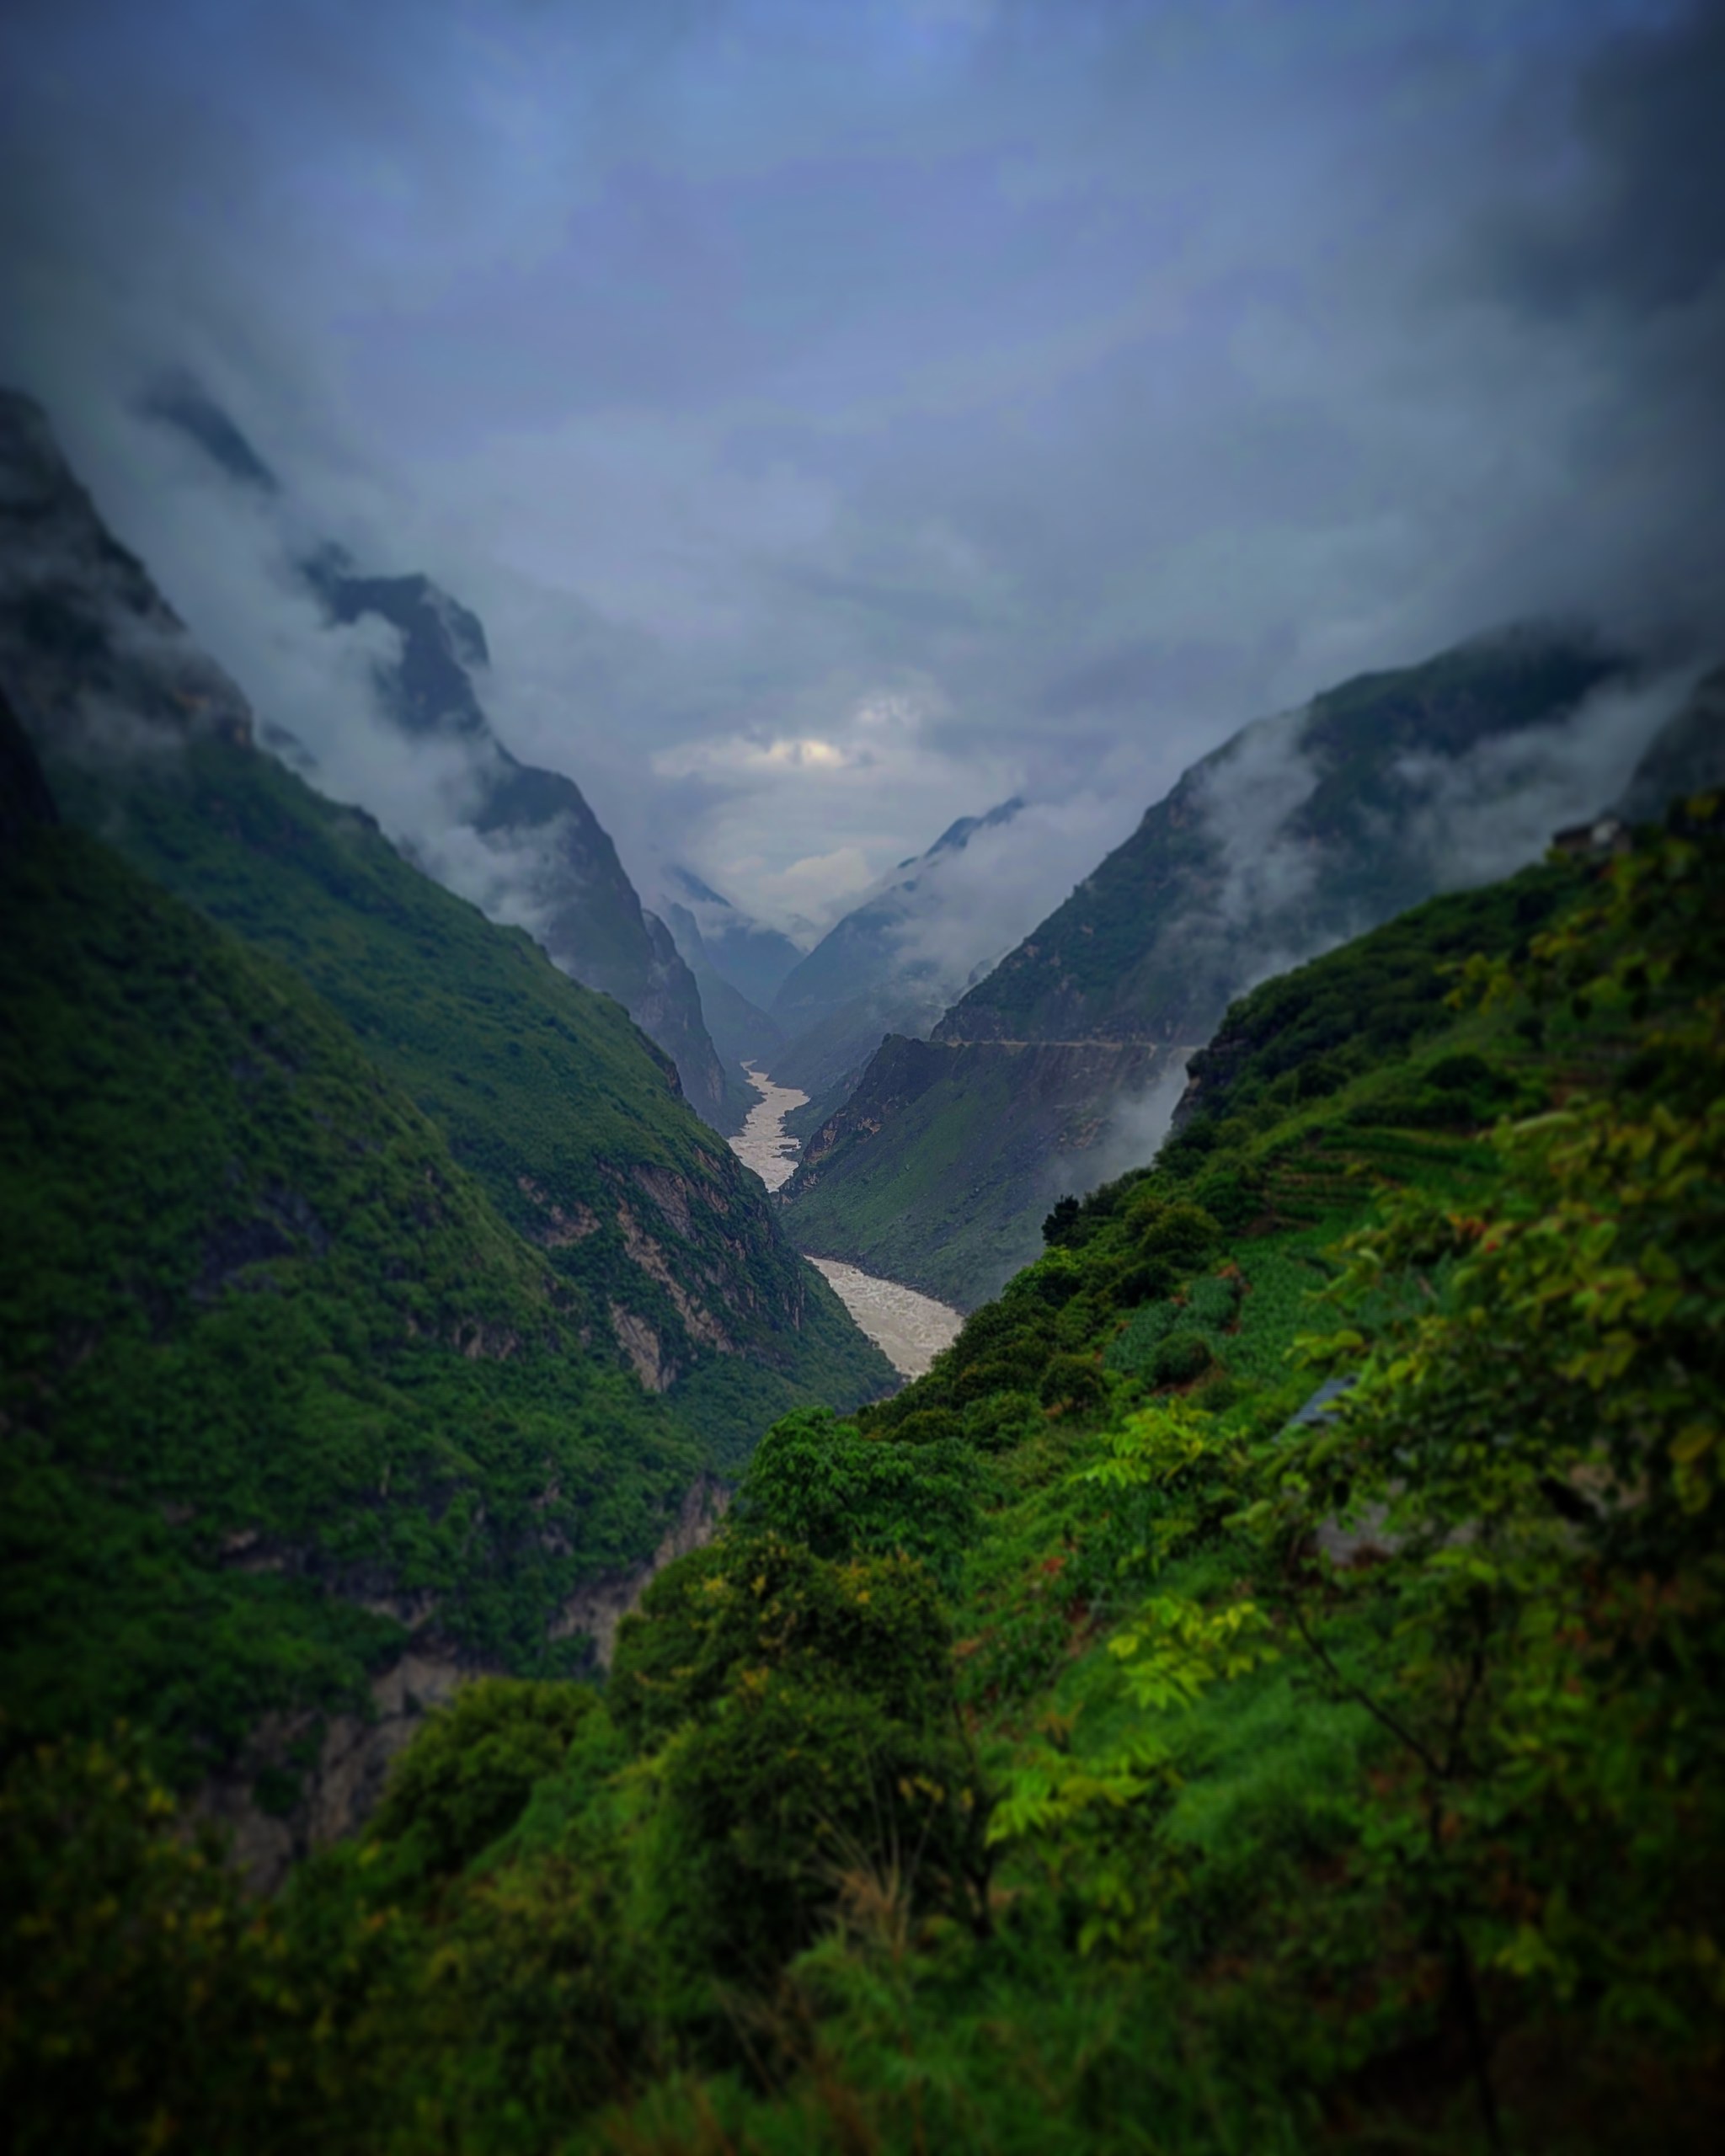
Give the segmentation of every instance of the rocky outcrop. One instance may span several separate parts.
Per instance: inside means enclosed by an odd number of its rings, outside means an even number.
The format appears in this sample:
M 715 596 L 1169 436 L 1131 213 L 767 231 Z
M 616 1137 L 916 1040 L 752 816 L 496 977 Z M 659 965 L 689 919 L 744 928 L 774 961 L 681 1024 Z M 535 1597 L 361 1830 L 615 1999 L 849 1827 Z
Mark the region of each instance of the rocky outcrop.
M 233 1860 L 258 1891 L 275 1892 L 302 1857 L 356 1833 L 381 1801 L 393 1761 L 410 1741 L 426 1713 L 447 1703 L 462 1684 L 499 1672 L 500 1664 L 464 1653 L 439 1636 L 428 1604 L 391 1603 L 392 1612 L 421 1628 L 407 1650 L 371 1678 L 368 1706 L 323 1717 L 309 1711 L 264 1716 L 239 1760 L 206 1781 L 188 1808 L 190 1819 L 227 1831 Z M 589 1639 L 595 1668 L 608 1668 L 618 1626 L 660 1570 L 713 1538 L 729 1504 L 729 1490 L 705 1474 L 692 1482 L 652 1556 L 635 1566 L 596 1575 L 567 1598 L 547 1629 L 552 1640 Z
M 617 1629 L 623 1617 L 637 1607 L 648 1585 L 667 1565 L 712 1541 L 731 1502 L 729 1489 L 712 1476 L 699 1476 L 686 1494 L 676 1518 L 649 1560 L 634 1567 L 603 1575 L 585 1584 L 567 1599 L 550 1632 L 553 1640 L 585 1635 L 592 1641 L 595 1661 L 601 1668 L 610 1668 Z

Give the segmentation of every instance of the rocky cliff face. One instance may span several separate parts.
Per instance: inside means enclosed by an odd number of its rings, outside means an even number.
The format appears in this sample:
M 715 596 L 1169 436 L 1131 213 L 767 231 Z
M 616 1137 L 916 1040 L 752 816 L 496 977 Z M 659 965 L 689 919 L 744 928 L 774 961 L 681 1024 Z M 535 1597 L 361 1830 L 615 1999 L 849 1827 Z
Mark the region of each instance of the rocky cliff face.
M 268 1714 L 255 1725 L 241 1754 L 202 1783 L 191 1802 L 192 1814 L 229 1831 L 234 1860 L 258 1892 L 275 1892 L 297 1860 L 357 1832 L 376 1808 L 385 1790 L 392 1763 L 410 1741 L 427 1713 L 448 1704 L 463 1683 L 505 1669 L 496 1658 L 475 1654 L 441 1633 L 421 1606 L 398 1612 L 410 1624 L 418 1620 L 410 1644 L 370 1678 L 366 1705 L 328 1716 L 307 1709 Z M 589 1640 L 599 1669 L 609 1668 L 618 1625 L 666 1565 L 711 1541 L 729 1504 L 729 1489 L 708 1476 L 692 1482 L 672 1521 L 651 1555 L 636 1564 L 597 1573 L 567 1598 L 549 1627 L 553 1640 Z M 259 1800 L 259 1787 L 291 1789 L 291 1799 L 267 1809 Z

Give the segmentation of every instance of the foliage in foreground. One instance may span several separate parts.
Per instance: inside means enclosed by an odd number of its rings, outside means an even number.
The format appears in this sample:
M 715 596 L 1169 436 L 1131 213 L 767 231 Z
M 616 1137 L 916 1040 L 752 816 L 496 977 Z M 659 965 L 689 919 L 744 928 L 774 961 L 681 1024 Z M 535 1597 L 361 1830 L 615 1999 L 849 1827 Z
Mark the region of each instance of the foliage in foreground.
M 1465 979 L 1407 969 L 1417 1017 L 1384 1052 L 1306 1090 L 1277 1046 L 1346 979 L 1370 980 L 1370 941 L 1236 1010 L 1228 1083 L 1151 1170 L 1050 1216 L 1049 1247 L 916 1385 L 846 1422 L 798 1415 L 764 1441 L 724 1537 L 665 1574 L 622 1633 L 609 1692 L 492 1685 L 432 1721 L 366 1836 L 307 1865 L 276 1906 L 248 1909 L 101 1751 L 29 1756 L 8 1783 L 0 2065 L 30 2147 L 234 2147 L 627 2152 L 1403 2148 L 1701 2149 L 1717 2139 L 1725 2054 L 1720 1497 L 1725 1277 L 1725 842 L 1700 818 L 1616 864 L 1565 920 L 1482 948 Z M 113 2028 L 113 2071 L 64 2067 L 58 2031 Z M 146 1993 L 193 2034 L 135 2042 Z

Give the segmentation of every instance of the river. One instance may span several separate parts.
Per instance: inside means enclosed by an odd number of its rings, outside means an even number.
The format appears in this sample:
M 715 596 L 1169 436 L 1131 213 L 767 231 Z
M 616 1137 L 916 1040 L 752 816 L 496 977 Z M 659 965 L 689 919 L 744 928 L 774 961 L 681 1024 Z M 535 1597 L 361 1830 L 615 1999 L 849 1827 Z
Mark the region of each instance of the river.
M 905 1379 L 921 1376 L 956 1335 L 964 1320 L 957 1310 L 901 1283 L 869 1274 L 846 1262 L 804 1253 L 830 1283 L 861 1328 Z M 794 1088 L 779 1086 L 754 1065 L 745 1065 L 745 1075 L 761 1097 L 741 1131 L 729 1141 L 737 1155 L 761 1177 L 769 1190 L 777 1190 L 794 1171 L 799 1142 L 783 1130 L 784 1116 L 806 1102 L 808 1095 Z

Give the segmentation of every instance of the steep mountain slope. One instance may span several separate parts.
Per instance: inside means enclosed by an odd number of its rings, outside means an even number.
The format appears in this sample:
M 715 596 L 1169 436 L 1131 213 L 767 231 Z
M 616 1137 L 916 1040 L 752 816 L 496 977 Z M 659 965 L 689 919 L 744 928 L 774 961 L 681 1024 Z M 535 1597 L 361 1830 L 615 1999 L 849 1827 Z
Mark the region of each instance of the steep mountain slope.
M 379 703 L 409 740 L 459 741 L 470 758 L 464 796 L 450 811 L 497 852 L 517 900 L 531 908 L 537 933 L 556 963 L 586 985 L 614 995 L 676 1064 L 686 1098 L 722 1131 L 739 1129 L 750 1102 L 745 1086 L 728 1075 L 703 1023 L 698 988 L 668 937 L 644 910 L 611 841 L 575 782 L 562 774 L 521 764 L 499 739 L 484 710 L 480 691 L 491 659 L 480 621 L 426 576 L 365 574 L 341 547 L 323 546 L 302 563 L 302 574 L 334 623 L 382 621 L 398 633 L 399 652 L 373 667 Z M 234 483 L 274 498 L 283 488 L 229 419 L 190 383 L 168 385 L 147 408 L 199 447 Z
M 804 954 L 788 936 L 755 920 L 687 869 L 672 865 L 663 871 L 663 896 L 655 901 L 667 915 L 679 905 L 693 915 L 708 963 L 756 1009 L 768 1011 L 781 985 Z
M 421 1698 L 469 1670 L 579 1668 L 591 1652 L 585 1605 L 596 1582 L 644 1559 L 671 1528 L 708 1456 L 672 1406 L 583 1343 L 583 1299 L 453 1158 L 443 1131 L 360 1051 L 349 1030 L 288 967 L 220 931 L 81 830 L 57 825 L 9 712 L 0 704 L 0 775 L 8 836 L 0 858 L 0 1413 L 4 1418 L 0 1671 L 10 1742 L 131 1719 L 181 1779 L 249 1763 L 279 1828 L 253 1822 L 276 1856 L 308 1832 L 315 1804 L 329 1828 L 359 1817 L 407 1722 L 367 1736 L 366 1715 L 410 1661 Z M 339 1776 L 318 1716 L 344 1716 Z
M 1252 725 L 1190 769 L 1089 879 L 942 1020 L 943 1040 L 1103 1038 L 1202 1041 L 1248 973 L 1274 970 L 1276 953 L 1300 957 L 1418 903 L 1444 878 L 1445 864 L 1420 828 L 1445 778 L 1482 746 L 1564 719 L 1589 693 L 1625 670 L 1622 659 L 1585 643 L 1530 632 L 1481 639 L 1407 670 L 1361 677 L 1318 696 L 1303 710 Z
M 972 969 L 993 952 L 968 949 L 944 918 L 948 871 L 977 834 L 1002 829 L 1024 806 L 1016 798 L 980 816 L 957 819 L 923 854 L 901 863 L 881 889 L 842 918 L 782 981 L 771 1008 L 788 1040 L 772 1067 L 775 1078 L 820 1098 L 842 1086 L 848 1091 L 886 1033 L 926 1034 L 962 987 Z
M 0 676 L 42 753 L 62 809 L 176 894 L 293 966 L 350 1025 L 366 1052 L 434 1120 L 510 1225 L 544 1250 L 569 1299 L 569 1324 L 598 1356 L 663 1392 L 714 1460 L 735 1460 L 784 1403 L 836 1387 L 855 1396 L 889 1383 L 889 1373 L 818 1276 L 788 1247 L 759 1185 L 681 1101 L 676 1074 L 614 1001 L 570 982 L 521 931 L 502 931 L 403 861 L 366 816 L 328 802 L 253 744 L 250 714 L 240 691 L 202 659 L 136 563 L 105 535 L 88 502 L 56 472 L 30 492 L 41 465 L 12 461 L 0 509 Z
M 1661 818 L 1673 799 L 1725 785 L 1725 668 L 1719 668 L 1703 677 L 1683 706 L 1650 742 L 1617 806 L 1616 814 L 1633 823 Z
M 1250 726 L 1191 769 L 1062 906 L 945 1015 L 931 1038 L 943 1054 L 913 1093 L 901 1083 L 905 1049 L 886 1043 L 848 1103 L 814 1133 L 786 1191 L 802 1246 L 883 1271 L 911 1261 L 900 1277 L 968 1306 L 1033 1251 L 1037 1220 L 1061 1189 L 1084 1189 L 1153 1142 L 1176 1096 L 1178 1065 L 1205 1040 L 1232 995 L 1252 979 L 1387 918 L 1436 889 L 1477 879 L 1474 825 L 1498 813 L 1521 782 L 1518 757 L 1541 759 L 1546 830 L 1527 835 L 1530 853 L 1558 820 L 1597 808 L 1595 762 L 1578 758 L 1568 798 L 1556 740 L 1588 698 L 1633 680 L 1624 659 L 1583 640 L 1530 630 L 1478 639 L 1410 670 L 1359 678 L 1299 711 Z
M 695 914 L 686 905 L 673 903 L 666 909 L 666 925 L 699 987 L 703 1013 L 716 1049 L 728 1063 L 769 1065 L 783 1044 L 783 1036 L 773 1018 L 750 1001 L 713 963 Z

